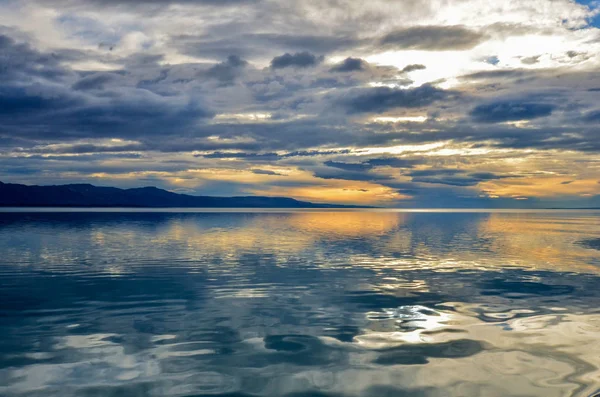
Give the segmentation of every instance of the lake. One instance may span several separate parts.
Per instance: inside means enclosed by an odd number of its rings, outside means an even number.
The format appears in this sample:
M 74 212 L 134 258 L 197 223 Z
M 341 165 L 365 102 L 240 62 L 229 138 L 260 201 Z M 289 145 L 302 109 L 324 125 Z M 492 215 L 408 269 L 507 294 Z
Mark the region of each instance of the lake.
M 395 396 L 592 396 L 600 391 L 600 211 L 418 211 L 298 211 L 98 210 L 46 210 L 4 210 L 0 214 L 0 396 L 230 396 L 284 396 L 288 397 Z

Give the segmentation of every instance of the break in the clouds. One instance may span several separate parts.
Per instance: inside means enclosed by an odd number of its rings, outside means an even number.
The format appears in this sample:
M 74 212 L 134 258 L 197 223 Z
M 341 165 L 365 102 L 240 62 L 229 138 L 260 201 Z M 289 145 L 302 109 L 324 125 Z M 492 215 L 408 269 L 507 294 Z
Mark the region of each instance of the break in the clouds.
M 253 194 L 287 196 L 305 200 L 391 206 L 600 206 L 600 56 L 599 8 L 595 3 L 565 0 L 499 1 L 403 1 L 159 0 L 131 1 L 67 0 L 0 1 L 0 181 L 42 184 L 81 182 L 127 187 L 151 184 L 175 191 L 212 195 Z

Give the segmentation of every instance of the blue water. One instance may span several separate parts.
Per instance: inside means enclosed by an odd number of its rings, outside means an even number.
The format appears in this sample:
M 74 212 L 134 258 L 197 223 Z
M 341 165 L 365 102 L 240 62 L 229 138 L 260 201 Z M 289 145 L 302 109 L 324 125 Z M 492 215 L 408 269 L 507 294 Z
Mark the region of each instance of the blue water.
M 490 212 L 320 212 L 316 211 L 188 212 L 64 212 L 0 212 L 0 396 L 18 396 L 282 396 L 293 397 L 382 396 L 591 396 L 600 391 L 600 211 Z

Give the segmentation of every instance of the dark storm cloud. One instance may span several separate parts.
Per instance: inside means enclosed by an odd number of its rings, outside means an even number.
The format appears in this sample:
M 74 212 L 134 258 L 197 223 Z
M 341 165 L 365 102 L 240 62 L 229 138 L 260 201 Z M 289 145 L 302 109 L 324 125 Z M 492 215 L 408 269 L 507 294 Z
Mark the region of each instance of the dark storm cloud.
M 358 58 L 354 58 L 348 57 L 342 62 L 336 65 L 329 70 L 335 72 L 347 72 L 360 71 L 364 70 L 368 67 L 368 63 L 362 59 Z
M 431 85 L 426 84 L 416 88 L 406 89 L 401 89 L 385 87 L 377 87 L 351 90 L 349 93 L 340 99 L 340 104 L 345 107 L 348 113 L 382 113 L 388 110 L 396 108 L 415 108 L 427 106 L 437 101 L 445 99 L 456 93 L 437 88 Z
M 466 50 L 474 47 L 483 41 L 486 37 L 484 34 L 471 30 L 463 26 L 456 25 L 454 26 L 417 26 L 399 30 L 389 33 L 380 40 L 381 44 L 398 49 L 437 50 Z
M 315 66 L 323 61 L 323 57 L 318 57 L 312 53 L 306 52 L 299 52 L 293 54 L 287 53 L 276 57 L 271 60 L 271 67 L 274 69 L 280 69 L 290 67 L 305 68 Z
M 409 73 L 413 71 L 422 70 L 426 69 L 426 66 L 421 64 L 411 64 L 409 65 L 408 65 L 401 70 L 401 72 L 405 73 Z
M 546 103 L 523 102 L 517 100 L 511 101 L 494 102 L 477 106 L 469 113 L 475 121 L 486 123 L 496 123 L 510 121 L 529 120 L 549 116 L 555 108 L 555 105 Z

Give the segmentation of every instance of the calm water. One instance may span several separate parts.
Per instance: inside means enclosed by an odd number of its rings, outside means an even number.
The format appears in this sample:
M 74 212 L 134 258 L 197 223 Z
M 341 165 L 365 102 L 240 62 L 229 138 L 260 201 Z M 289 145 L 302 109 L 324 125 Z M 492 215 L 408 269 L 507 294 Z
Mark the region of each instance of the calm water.
M 406 213 L 389 212 L 161 213 L 0 213 L 0 396 L 293 396 L 297 397 L 354 396 L 592 396 L 600 390 L 600 212 Z

